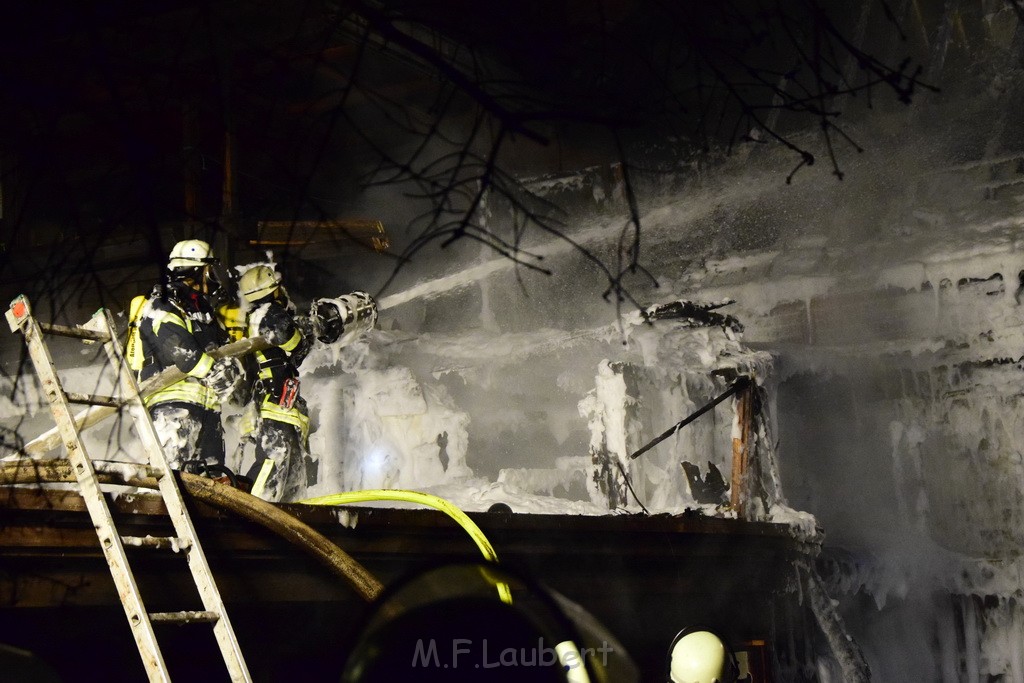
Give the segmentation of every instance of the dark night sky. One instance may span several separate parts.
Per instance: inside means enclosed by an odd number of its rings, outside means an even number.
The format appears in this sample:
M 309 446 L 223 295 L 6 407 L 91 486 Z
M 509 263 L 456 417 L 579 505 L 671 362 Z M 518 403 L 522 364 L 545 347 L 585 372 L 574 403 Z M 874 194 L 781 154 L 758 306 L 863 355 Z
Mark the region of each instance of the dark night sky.
M 898 91 L 877 82 L 847 109 L 848 117 L 864 104 L 897 107 L 924 47 L 911 22 L 894 29 L 880 4 L 831 3 L 831 15 L 812 16 L 804 3 L 782 3 L 774 14 L 747 0 L 655 6 L 634 0 L 480 2 L 428 0 L 372 2 L 132 2 L 80 3 L 52 1 L 33 3 L 7 18 L 0 53 L 0 170 L 3 187 L 1 279 L 7 289 L 65 272 L 49 289 L 82 288 L 71 274 L 91 277 L 85 288 L 102 292 L 117 280 L 133 285 L 151 278 L 173 240 L 187 235 L 226 240 L 236 250 L 255 234 L 258 220 L 375 218 L 400 228 L 407 217 L 396 201 L 367 208 L 360 187 L 389 155 L 392 169 L 407 163 L 430 181 L 430 163 L 446 153 L 430 135 L 456 137 L 487 113 L 484 137 L 506 131 L 496 170 L 512 176 L 575 170 L 592 164 L 641 163 L 635 150 L 662 153 L 661 164 L 735 141 L 758 123 L 770 123 L 783 135 L 815 124 L 818 111 L 838 108 L 842 93 L 888 74 Z M 940 3 L 925 3 L 920 24 L 940 23 Z M 964 10 L 957 24 L 969 34 L 979 29 L 981 18 Z M 781 84 L 789 98 L 780 116 L 772 112 L 773 90 Z M 395 229 L 391 234 L 396 252 L 410 238 Z M 874 57 L 897 70 L 872 72 Z M 824 82 L 813 66 L 835 66 Z M 131 263 L 149 266 L 144 272 L 122 272 Z M 859 63 L 845 47 L 864 47 Z M 954 41 L 945 59 L 962 58 Z M 95 273 L 114 264 L 121 271 Z

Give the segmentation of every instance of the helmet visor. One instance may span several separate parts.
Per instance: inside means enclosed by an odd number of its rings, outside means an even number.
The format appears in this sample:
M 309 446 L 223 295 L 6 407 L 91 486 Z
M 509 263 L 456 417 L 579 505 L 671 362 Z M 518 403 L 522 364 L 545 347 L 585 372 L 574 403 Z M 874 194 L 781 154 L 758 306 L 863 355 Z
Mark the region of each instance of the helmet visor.
M 230 274 L 224 266 L 216 259 L 207 259 L 208 263 L 203 268 L 203 290 L 210 298 L 215 307 L 227 302 L 231 296 L 230 287 L 228 286 L 231 282 Z

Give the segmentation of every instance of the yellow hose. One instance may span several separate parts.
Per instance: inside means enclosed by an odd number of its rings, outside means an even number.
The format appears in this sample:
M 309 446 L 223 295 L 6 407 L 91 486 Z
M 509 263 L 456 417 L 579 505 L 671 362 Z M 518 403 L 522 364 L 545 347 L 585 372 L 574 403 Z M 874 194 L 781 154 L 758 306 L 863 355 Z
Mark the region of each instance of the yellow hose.
M 480 528 L 460 509 L 449 501 L 434 495 L 410 490 L 392 489 L 376 489 L 339 493 L 298 501 L 300 504 L 333 506 L 378 501 L 403 501 L 432 507 L 446 514 L 455 521 L 468 533 L 487 561 L 498 563 L 497 553 Z M 510 588 L 505 582 L 495 582 L 501 600 L 508 604 L 512 603 Z

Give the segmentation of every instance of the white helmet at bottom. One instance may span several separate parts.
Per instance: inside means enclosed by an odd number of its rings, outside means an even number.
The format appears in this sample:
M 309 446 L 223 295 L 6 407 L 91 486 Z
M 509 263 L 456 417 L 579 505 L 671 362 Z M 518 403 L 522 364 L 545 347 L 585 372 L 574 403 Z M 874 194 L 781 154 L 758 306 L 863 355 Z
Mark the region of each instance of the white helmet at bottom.
M 721 639 L 713 633 L 701 630 L 681 633 L 676 638 L 670 650 L 670 683 L 725 683 L 732 680 L 729 654 Z

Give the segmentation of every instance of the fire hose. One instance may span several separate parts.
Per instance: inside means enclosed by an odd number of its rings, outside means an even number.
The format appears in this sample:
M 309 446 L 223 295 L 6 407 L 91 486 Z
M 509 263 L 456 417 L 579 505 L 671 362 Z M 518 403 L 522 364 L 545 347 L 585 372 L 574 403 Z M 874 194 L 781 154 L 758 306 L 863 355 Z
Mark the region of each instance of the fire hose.
M 410 490 L 392 489 L 377 489 L 338 493 L 299 501 L 299 503 L 309 505 L 344 505 L 376 501 L 403 501 L 432 507 L 446 514 L 464 529 L 477 546 L 486 560 L 495 563 L 499 562 L 497 553 L 480 528 L 460 509 L 449 501 L 434 495 Z M 510 590 L 507 584 L 498 581 L 496 585 L 501 600 L 509 605 L 512 601 Z
M 264 337 L 252 337 L 225 345 L 208 354 L 215 360 L 226 357 L 238 357 L 250 352 L 266 349 L 271 345 Z M 144 398 L 185 378 L 186 374 L 173 365 L 139 384 L 139 394 Z M 24 454 L 31 457 L 39 457 L 60 446 L 62 442 L 59 431 L 55 426 L 26 444 L 23 450 Z M 117 413 L 120 408 L 109 406 L 91 406 L 74 416 L 76 430 L 81 431 Z
M 311 555 L 349 585 L 366 601 L 373 601 L 383 590 L 382 583 L 352 557 L 313 528 L 274 505 L 217 481 L 179 471 L 181 485 L 193 498 L 217 508 L 229 511 L 266 528 Z M 36 460 L 24 459 L 19 461 L 0 464 L 0 485 L 18 485 L 46 483 L 73 483 L 77 480 L 67 459 Z M 126 471 L 138 469 L 96 462 L 98 476 L 102 482 L 145 488 L 157 488 L 156 478 L 127 475 Z

